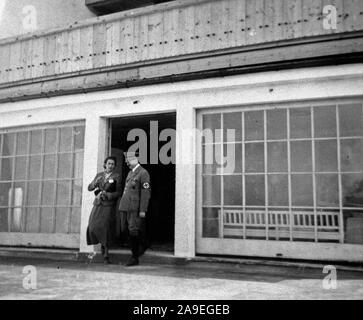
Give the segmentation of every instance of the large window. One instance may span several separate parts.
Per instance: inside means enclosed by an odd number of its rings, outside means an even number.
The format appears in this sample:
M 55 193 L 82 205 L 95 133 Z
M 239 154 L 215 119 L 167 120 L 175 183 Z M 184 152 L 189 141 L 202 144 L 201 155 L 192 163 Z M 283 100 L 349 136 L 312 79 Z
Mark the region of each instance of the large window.
M 363 107 L 361 103 L 300 107 L 255 109 L 230 112 L 203 112 L 202 116 L 203 130 L 213 130 L 212 139 L 203 139 L 202 144 L 202 229 L 202 237 L 325 242 L 355 243 L 363 245 Z M 234 137 L 227 137 L 228 129 L 233 129 Z
M 84 124 L 79 124 L 64 124 L 48 126 L 47 127 L 0 131 L 0 232 L 45 233 L 80 233 L 80 215 L 82 188 L 84 135 Z

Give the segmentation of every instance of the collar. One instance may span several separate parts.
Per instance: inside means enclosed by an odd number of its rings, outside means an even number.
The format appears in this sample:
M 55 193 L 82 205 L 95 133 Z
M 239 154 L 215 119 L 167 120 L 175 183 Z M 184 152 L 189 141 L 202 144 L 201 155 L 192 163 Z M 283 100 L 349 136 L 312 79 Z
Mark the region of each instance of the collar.
M 140 168 L 140 164 L 138 163 L 132 170 L 132 172 L 135 172 L 136 171 L 139 166 Z

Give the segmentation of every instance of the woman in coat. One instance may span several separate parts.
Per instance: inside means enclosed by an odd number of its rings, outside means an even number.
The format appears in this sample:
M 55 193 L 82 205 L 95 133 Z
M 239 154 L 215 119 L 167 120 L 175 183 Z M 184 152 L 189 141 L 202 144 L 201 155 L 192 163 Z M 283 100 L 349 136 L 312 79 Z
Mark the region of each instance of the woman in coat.
M 101 243 L 101 249 L 105 264 L 110 264 L 108 249 L 112 242 L 114 233 L 115 226 L 114 224 L 116 212 L 116 203 L 121 194 L 121 178 L 118 173 L 114 172 L 116 165 L 116 157 L 107 157 L 104 162 L 104 167 L 105 171 L 97 174 L 93 181 L 89 184 L 88 189 L 90 191 L 94 191 L 95 195 L 96 195 L 91 213 L 87 230 L 87 244 L 90 245 Z

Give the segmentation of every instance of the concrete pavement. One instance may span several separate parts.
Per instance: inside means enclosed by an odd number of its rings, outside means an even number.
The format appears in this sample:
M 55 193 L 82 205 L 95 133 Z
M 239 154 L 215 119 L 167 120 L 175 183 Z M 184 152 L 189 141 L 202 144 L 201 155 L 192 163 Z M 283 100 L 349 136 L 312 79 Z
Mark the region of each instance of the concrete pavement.
M 48 260 L 2 257 L 0 261 L 0 300 L 17 299 L 103 299 L 141 300 L 148 299 L 193 299 L 202 300 L 206 299 L 217 300 L 230 299 L 234 300 L 247 299 L 363 299 L 363 272 L 337 270 L 337 288 L 324 289 L 324 278 L 328 275 L 318 268 L 312 268 L 234 264 L 228 263 L 216 263 L 194 262 L 174 265 L 142 264 L 136 267 L 127 268 L 119 264 L 107 265 L 93 262 L 55 261 Z M 36 271 L 36 289 L 29 288 L 30 280 L 25 266 L 34 266 Z

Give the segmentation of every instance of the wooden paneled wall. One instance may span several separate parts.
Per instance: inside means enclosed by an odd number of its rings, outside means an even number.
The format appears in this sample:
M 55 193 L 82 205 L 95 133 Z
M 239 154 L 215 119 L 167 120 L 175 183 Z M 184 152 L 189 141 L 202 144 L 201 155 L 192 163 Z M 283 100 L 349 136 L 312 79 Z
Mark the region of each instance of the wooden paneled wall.
M 180 0 L 169 3 L 95 19 L 79 25 L 38 35 L 25 36 L 18 39 L 10 39 L 0 42 L 0 86 L 12 82 L 28 80 L 94 69 L 98 69 L 169 57 L 177 56 L 269 42 L 337 33 L 350 32 L 363 29 L 363 0 L 193 0 Z M 337 9 L 337 29 L 324 29 L 323 7 L 327 5 L 334 5 Z

